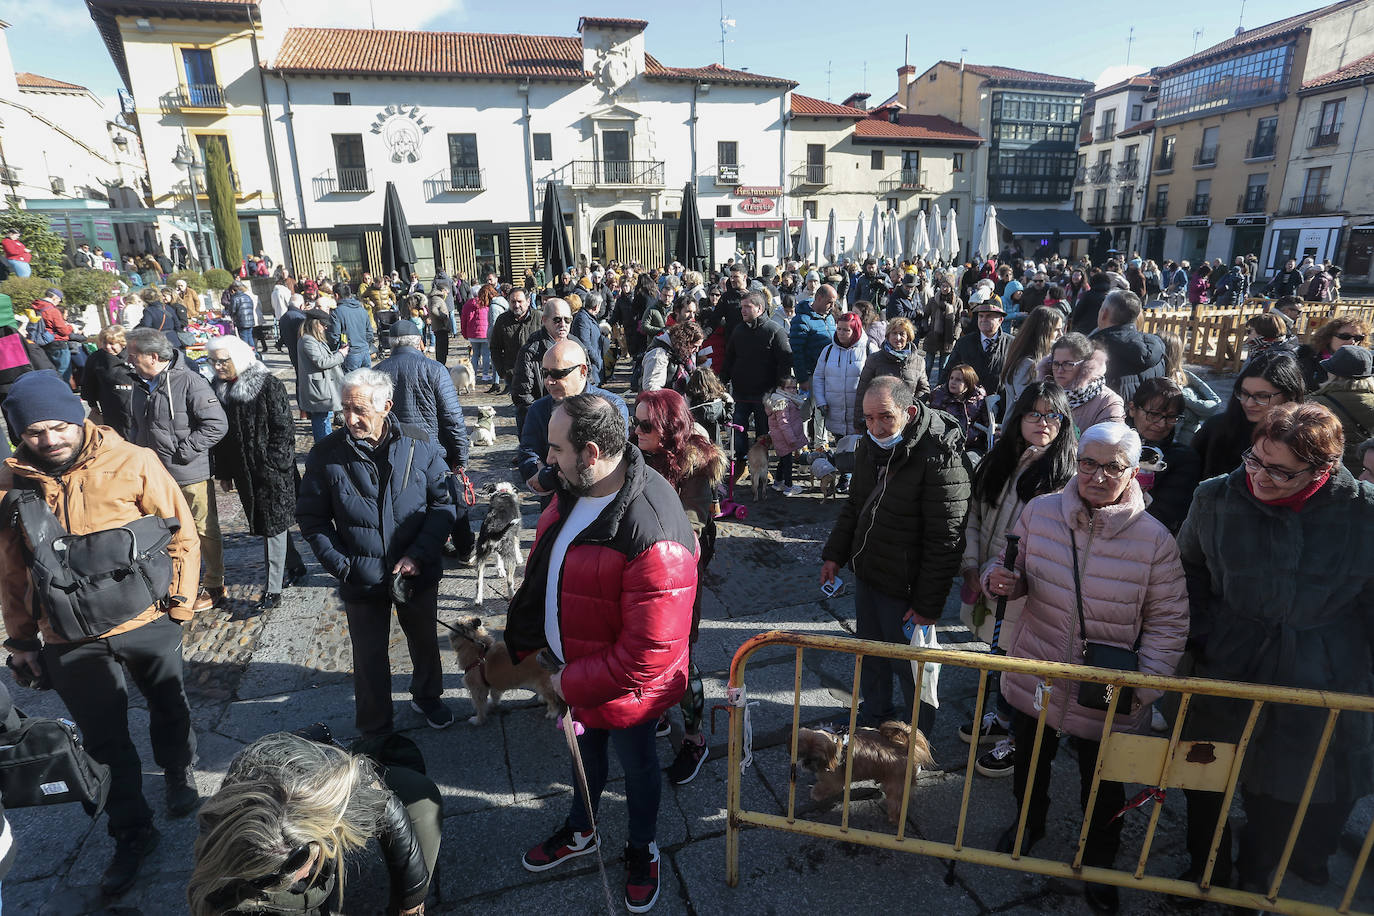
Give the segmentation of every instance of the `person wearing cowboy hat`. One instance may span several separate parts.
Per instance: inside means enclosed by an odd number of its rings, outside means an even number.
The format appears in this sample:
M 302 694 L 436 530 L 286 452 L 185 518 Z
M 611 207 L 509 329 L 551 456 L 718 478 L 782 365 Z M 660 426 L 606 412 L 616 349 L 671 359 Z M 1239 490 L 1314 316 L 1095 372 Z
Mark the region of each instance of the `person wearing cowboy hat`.
M 1374 435 L 1374 425 L 1374 352 L 1364 347 L 1348 345 L 1337 349 L 1333 355 L 1321 361 L 1321 366 L 1329 373 L 1330 379 L 1308 400 L 1329 408 L 1342 424 L 1345 440 L 1345 447 L 1342 462 L 1357 477 L 1363 470 L 1359 455 L 1359 445 Z
M 1001 330 L 1006 313 L 996 299 L 984 289 L 975 289 L 971 302 L 977 330 L 962 335 L 955 344 L 942 370 L 941 377 L 945 377 L 948 369 L 958 365 L 965 364 L 973 368 L 980 379 L 996 379 L 1001 377 L 1011 339 L 1010 335 Z

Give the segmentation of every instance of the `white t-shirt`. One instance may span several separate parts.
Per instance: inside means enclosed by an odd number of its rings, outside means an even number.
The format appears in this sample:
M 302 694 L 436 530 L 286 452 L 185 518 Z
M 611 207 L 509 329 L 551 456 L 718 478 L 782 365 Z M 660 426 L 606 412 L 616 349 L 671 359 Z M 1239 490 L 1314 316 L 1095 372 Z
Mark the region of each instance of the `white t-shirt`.
M 561 661 L 565 661 L 559 621 L 559 586 L 562 568 L 568 548 L 574 538 L 590 526 L 618 494 L 614 492 L 608 495 L 598 497 L 584 496 L 577 499 L 566 521 L 560 530 L 553 546 L 549 562 L 545 601 L 545 633 L 548 646 Z

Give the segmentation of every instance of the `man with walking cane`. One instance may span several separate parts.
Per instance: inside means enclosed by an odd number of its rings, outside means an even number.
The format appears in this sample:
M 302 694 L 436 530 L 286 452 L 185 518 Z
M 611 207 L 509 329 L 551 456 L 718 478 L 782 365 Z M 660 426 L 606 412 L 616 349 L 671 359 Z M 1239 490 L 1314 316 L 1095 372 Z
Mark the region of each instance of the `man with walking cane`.
M 599 851 L 601 838 L 593 822 L 608 772 L 608 745 L 613 745 L 623 768 L 629 820 L 624 901 L 630 913 L 648 912 L 659 893 L 659 854 L 655 838 L 662 779 L 655 746 L 655 730 L 659 715 L 678 703 L 687 683 L 689 635 L 696 584 L 696 540 L 676 492 L 661 476 L 649 470 L 638 448 L 628 443 L 623 414 L 601 395 L 586 393 L 565 398 L 549 418 L 547 464 L 558 469 L 557 495 L 542 514 L 522 585 L 511 602 L 505 636 L 512 658 L 523 665 L 537 663 L 528 656 L 538 654 L 554 668 L 553 684 L 585 731 L 576 743 L 580 763 L 571 812 L 555 833 L 524 853 L 524 868 L 543 872 L 577 856 Z

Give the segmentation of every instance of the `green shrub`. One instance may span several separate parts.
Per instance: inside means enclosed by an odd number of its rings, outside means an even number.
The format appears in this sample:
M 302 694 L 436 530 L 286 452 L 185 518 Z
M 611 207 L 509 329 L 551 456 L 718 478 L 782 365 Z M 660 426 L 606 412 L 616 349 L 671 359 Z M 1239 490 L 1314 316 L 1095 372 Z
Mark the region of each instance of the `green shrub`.
M 48 218 L 35 211 L 21 210 L 12 206 L 0 211 L 0 236 L 12 228 L 18 228 L 21 234 L 20 239 L 29 249 L 32 255 L 31 268 L 35 276 L 61 278 L 64 272 L 62 266 L 67 240 L 52 231 Z
M 194 270 L 183 270 L 167 275 L 167 286 L 174 286 L 178 280 L 184 280 L 190 289 L 198 294 L 206 291 L 206 278 L 201 272 Z
M 60 287 L 64 295 L 64 308 L 78 310 L 87 305 L 93 304 L 100 305 L 108 301 L 112 289 L 116 289 L 119 281 L 115 274 L 102 270 L 80 268 L 66 272 L 60 282 Z
M 229 288 L 235 278 L 226 270 L 217 268 L 213 268 L 204 272 L 204 282 L 207 289 L 221 291 Z
M 53 281 L 36 275 L 24 278 L 12 275 L 0 283 L 0 292 L 10 296 L 15 309 L 27 309 L 35 299 L 43 297 L 49 288 L 60 285 L 60 281 Z

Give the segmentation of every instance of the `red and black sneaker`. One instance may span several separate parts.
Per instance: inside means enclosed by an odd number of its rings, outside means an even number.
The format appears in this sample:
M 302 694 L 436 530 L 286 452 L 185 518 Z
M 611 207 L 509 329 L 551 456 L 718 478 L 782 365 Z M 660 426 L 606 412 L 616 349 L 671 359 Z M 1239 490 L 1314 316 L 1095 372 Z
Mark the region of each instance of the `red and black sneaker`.
M 651 841 L 646 847 L 637 847 L 627 844 L 625 851 L 625 858 L 627 869 L 625 889 L 625 905 L 631 913 L 643 913 L 652 909 L 658 897 L 660 885 L 659 874 L 660 855 L 656 843 Z
M 522 858 L 522 864 L 528 871 L 539 872 L 550 869 L 567 860 L 596 851 L 600 842 L 594 831 L 580 834 L 565 824 L 549 838 L 528 850 Z

